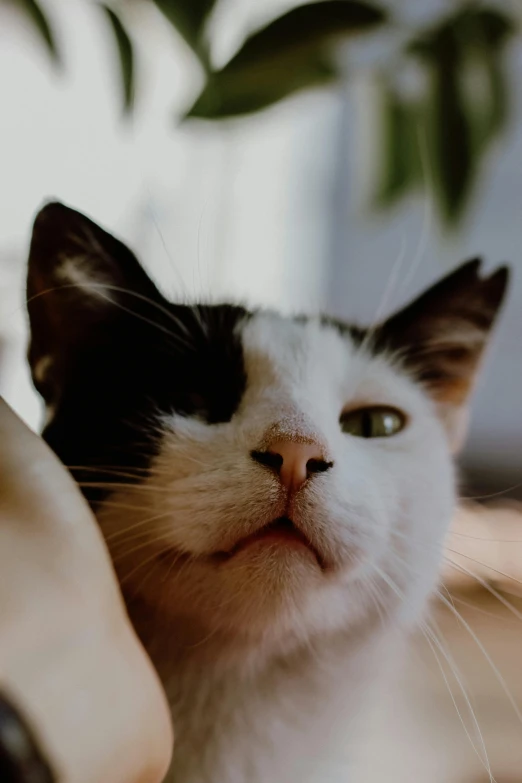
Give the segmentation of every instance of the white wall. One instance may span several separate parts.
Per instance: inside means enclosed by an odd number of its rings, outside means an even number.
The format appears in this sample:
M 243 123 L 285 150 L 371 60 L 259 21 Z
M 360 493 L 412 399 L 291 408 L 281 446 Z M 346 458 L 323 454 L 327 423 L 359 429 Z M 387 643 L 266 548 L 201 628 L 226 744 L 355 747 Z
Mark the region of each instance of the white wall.
M 23 275 L 32 217 L 43 200 L 53 196 L 83 211 L 131 243 L 163 288 L 173 295 L 237 299 L 284 308 L 318 308 L 323 301 L 321 263 L 327 227 L 323 205 L 331 169 L 329 157 L 323 152 L 323 141 L 337 104 L 330 94 L 298 97 L 251 120 L 224 125 L 202 124 L 179 126 L 176 120 L 197 94 L 202 79 L 191 53 L 152 7 L 132 22 L 139 48 L 139 102 L 133 123 L 121 121 L 114 53 L 100 12 L 82 0 L 47 0 L 46 5 L 61 34 L 66 66 L 63 75 L 56 75 L 39 46 L 14 14 L 0 11 L 0 261 L 3 265 L 2 323 L 12 336 L 9 364 L 0 375 L 1 391 L 33 425 L 37 420 L 38 406 L 28 384 L 24 362 Z M 246 0 L 226 0 L 221 18 L 216 20 L 217 58 L 226 56 L 244 30 L 253 8 Z M 270 0 L 258 20 L 289 4 L 286 0 Z

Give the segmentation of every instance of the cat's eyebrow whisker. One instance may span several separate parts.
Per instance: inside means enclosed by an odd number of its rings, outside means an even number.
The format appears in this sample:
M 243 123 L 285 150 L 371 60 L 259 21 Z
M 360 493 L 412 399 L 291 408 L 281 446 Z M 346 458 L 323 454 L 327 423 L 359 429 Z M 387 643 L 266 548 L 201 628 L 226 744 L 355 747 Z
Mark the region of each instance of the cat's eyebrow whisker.
M 426 639 L 434 655 L 460 721 L 474 751 L 490 778 L 490 783 L 495 783 L 492 773 L 487 750 L 482 732 L 479 723 L 463 682 L 461 674 L 449 651 L 445 650 L 437 635 L 427 622 L 417 621 L 417 625 Z M 466 725 L 452 691 L 445 672 L 439 659 L 435 652 L 433 645 L 437 647 L 447 663 L 456 681 L 464 699 L 477 732 L 478 738 L 484 754 L 484 759 L 480 754 Z M 401 601 L 407 601 L 404 593 L 395 583 L 377 564 L 373 564 L 374 569 Z
M 149 209 L 149 217 L 153 225 L 162 245 L 165 254 L 173 271 L 177 277 L 181 289 L 185 289 L 183 294 L 187 295 L 188 291 L 186 288 L 185 282 L 181 273 L 174 260 L 166 242 L 158 221 L 153 211 Z M 151 198 L 150 189 L 145 185 L 145 189 L 149 191 L 149 198 Z
M 104 295 L 98 291 L 98 296 L 111 305 L 164 333 L 171 339 L 186 347 L 186 343 L 176 334 L 162 325 L 120 304 L 110 297 Z M 50 288 L 40 292 L 27 300 L 27 305 L 33 300 L 46 294 L 70 288 L 84 290 L 84 287 L 77 284 L 67 284 Z M 111 289 L 115 287 L 105 284 L 100 284 L 90 283 L 89 287 L 96 289 L 100 288 Z M 147 298 L 124 289 L 120 289 L 127 294 L 134 295 L 138 298 L 147 300 Z
M 378 328 L 385 309 L 396 285 L 397 277 L 400 272 L 406 256 L 407 250 L 407 245 L 403 234 L 401 241 L 401 249 L 391 268 L 390 274 L 387 281 L 376 311 L 369 327 L 359 347 L 359 352 L 363 354 L 371 342 L 375 333 Z
M 417 137 L 419 157 L 421 168 L 422 176 L 428 185 L 424 199 L 424 206 L 421 230 L 416 251 L 409 269 L 402 282 L 402 290 L 406 289 L 413 277 L 419 265 L 426 250 L 435 212 L 434 207 L 434 200 L 430 194 L 433 193 L 433 172 L 428 148 L 427 133 L 426 129 L 417 124 Z
M 144 295 L 132 290 L 106 283 L 89 282 L 88 287 L 97 291 L 98 295 L 110 304 L 138 319 L 158 329 L 187 347 L 192 347 L 192 340 L 183 342 L 181 337 L 162 325 L 126 307 L 109 296 L 104 297 L 102 291 L 112 291 L 131 296 L 152 306 L 158 310 L 182 329 L 190 339 L 191 336 L 185 325 L 168 310 Z M 76 289 L 85 290 L 85 285 L 80 285 L 77 283 L 72 283 L 52 287 L 41 291 L 26 300 L 26 306 L 36 299 L 47 294 L 62 290 L 71 289 Z
M 406 244 L 403 236 L 401 250 L 392 267 L 387 283 L 376 312 L 358 350 L 361 354 L 365 351 L 375 335 L 381 324 L 381 320 L 390 299 L 393 296 L 399 274 L 406 256 Z M 416 271 L 425 252 L 433 219 L 434 212 L 432 200 L 428 194 L 424 200 L 424 206 L 421 230 L 416 250 L 409 268 L 403 278 L 401 289 L 406 288 Z M 433 175 L 430 169 L 430 162 L 427 150 L 426 132 L 417 127 L 417 138 L 422 171 L 426 181 L 431 180 Z

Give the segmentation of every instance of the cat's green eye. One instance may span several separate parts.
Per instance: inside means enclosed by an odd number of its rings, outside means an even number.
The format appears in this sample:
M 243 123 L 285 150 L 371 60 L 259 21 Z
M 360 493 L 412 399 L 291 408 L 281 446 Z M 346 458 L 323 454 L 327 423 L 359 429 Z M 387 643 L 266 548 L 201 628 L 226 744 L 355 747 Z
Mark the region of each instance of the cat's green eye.
M 389 437 L 396 434 L 404 428 L 406 422 L 405 417 L 400 411 L 392 407 L 374 406 L 375 407 L 360 408 L 355 410 L 347 411 L 341 414 L 340 421 L 341 427 L 344 432 L 353 436 L 365 438 L 376 438 Z

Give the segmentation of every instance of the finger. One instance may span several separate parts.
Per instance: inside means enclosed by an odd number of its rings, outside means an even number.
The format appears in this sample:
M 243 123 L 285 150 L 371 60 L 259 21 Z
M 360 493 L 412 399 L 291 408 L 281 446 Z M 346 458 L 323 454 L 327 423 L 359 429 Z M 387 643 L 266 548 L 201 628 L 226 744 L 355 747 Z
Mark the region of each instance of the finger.
M 2 398 L 0 399 L 0 513 L 18 513 L 22 519 L 30 520 L 39 525 L 52 523 L 51 527 L 60 527 L 71 519 L 71 510 L 75 510 L 75 516 L 88 517 L 88 512 L 79 492 L 71 478 L 45 443 L 23 423 Z
M 80 771 L 93 764 L 92 755 L 97 750 L 96 762 L 107 772 L 96 779 L 122 779 L 144 783 L 157 783 L 162 779 L 170 760 L 173 742 L 171 721 L 166 699 L 157 675 L 128 621 L 106 547 L 94 518 L 71 477 L 45 443 L 22 422 L 0 397 L 0 551 L 9 553 L 15 572 L 10 583 L 14 583 L 23 563 L 30 566 L 30 574 L 24 574 L 24 584 L 35 582 L 29 593 L 38 597 L 45 609 L 45 622 L 53 629 L 54 646 L 59 648 L 62 637 L 75 639 L 75 650 L 95 644 L 91 652 L 74 655 L 65 644 L 61 653 L 49 656 L 50 664 L 56 662 L 61 678 L 77 684 L 68 694 L 66 706 L 50 724 L 46 710 L 48 696 L 37 698 L 40 676 L 33 683 L 26 671 L 33 668 L 20 653 L 10 657 L 4 649 L 4 660 L 11 660 L 13 687 L 31 684 L 30 695 L 19 693 L 31 708 L 37 726 L 43 727 L 48 747 L 54 750 L 64 774 L 64 780 L 85 781 Z M 78 760 L 86 741 L 64 747 L 63 739 L 76 714 L 83 715 L 86 726 L 82 737 L 90 737 L 94 752 Z M 92 714 L 102 704 L 110 704 L 106 719 L 99 721 L 99 737 L 92 729 Z M 64 607 L 73 602 L 78 623 L 63 620 Z M 62 636 L 58 635 L 60 621 L 51 622 L 54 604 L 61 610 Z M 86 709 L 84 693 L 89 693 L 93 710 Z M 105 733 L 114 738 L 115 749 L 104 741 Z M 89 601 L 95 607 L 86 614 L 85 609 Z M 59 589 L 56 594 L 49 587 L 49 581 Z M 36 555 L 28 556 L 28 550 L 36 547 Z M 123 777 L 115 772 L 121 766 L 125 773 Z M 77 644 L 78 635 L 85 640 Z M 15 643 L 17 650 L 25 648 Z M 67 665 L 73 670 L 67 675 Z M 105 747 L 106 755 L 99 751 Z
M 95 579 L 96 593 L 100 600 L 120 610 L 122 600 L 106 545 L 96 521 L 73 479 L 46 444 L 21 421 L 4 400 L 0 398 L 0 540 L 12 551 L 18 551 L 20 546 L 38 549 L 38 562 L 45 563 L 82 592 L 89 591 L 91 580 Z

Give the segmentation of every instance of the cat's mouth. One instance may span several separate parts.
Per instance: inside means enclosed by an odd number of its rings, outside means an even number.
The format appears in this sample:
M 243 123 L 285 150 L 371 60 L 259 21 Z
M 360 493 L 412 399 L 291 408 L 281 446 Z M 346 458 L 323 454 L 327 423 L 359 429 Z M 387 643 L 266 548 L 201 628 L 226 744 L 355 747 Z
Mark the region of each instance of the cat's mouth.
M 237 554 L 255 545 L 263 544 L 268 545 L 277 545 L 294 548 L 306 548 L 315 558 L 321 569 L 325 571 L 326 565 L 324 559 L 311 541 L 294 523 L 288 516 L 282 516 L 236 542 L 233 547 L 225 552 L 220 552 L 216 555 L 219 559 L 228 560 Z

